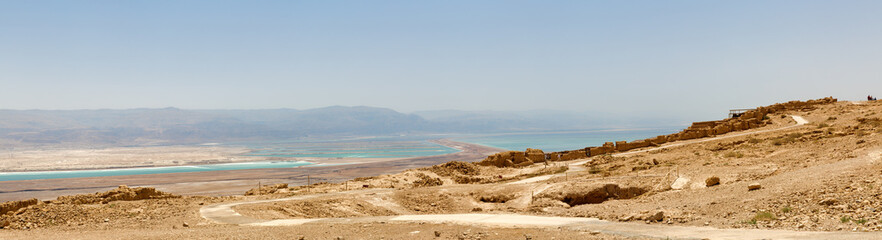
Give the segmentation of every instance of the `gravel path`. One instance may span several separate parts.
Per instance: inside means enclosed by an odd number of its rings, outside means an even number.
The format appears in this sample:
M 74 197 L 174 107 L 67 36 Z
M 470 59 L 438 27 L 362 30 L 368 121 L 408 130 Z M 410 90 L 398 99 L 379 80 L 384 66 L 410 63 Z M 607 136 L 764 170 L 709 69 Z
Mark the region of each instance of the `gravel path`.
M 754 229 L 724 229 L 709 227 L 650 225 L 639 223 L 613 222 L 591 218 L 538 216 L 515 214 L 446 214 L 424 215 L 407 215 L 375 217 L 296 219 L 263 220 L 243 216 L 235 211 L 233 207 L 239 205 L 284 201 L 294 201 L 320 197 L 343 196 L 354 196 L 365 194 L 391 192 L 393 189 L 372 189 L 300 196 L 278 199 L 252 201 L 204 206 L 199 210 L 202 217 L 211 221 L 222 224 L 233 224 L 253 226 L 286 226 L 310 223 L 373 222 L 401 221 L 406 222 L 448 223 L 494 227 L 525 227 L 548 228 L 564 228 L 581 231 L 593 231 L 616 235 L 682 239 L 882 239 L 882 233 L 864 232 L 820 232 Z M 797 124 L 780 128 L 725 135 L 712 138 L 677 143 L 649 149 L 617 154 L 624 155 L 655 150 L 688 144 L 793 128 L 809 123 L 803 117 L 792 116 Z M 522 184 L 538 182 L 551 178 L 552 174 L 522 180 L 508 184 Z M 569 164 L 573 166 L 580 166 L 589 160 L 585 160 Z M 584 168 L 571 168 L 577 171 Z

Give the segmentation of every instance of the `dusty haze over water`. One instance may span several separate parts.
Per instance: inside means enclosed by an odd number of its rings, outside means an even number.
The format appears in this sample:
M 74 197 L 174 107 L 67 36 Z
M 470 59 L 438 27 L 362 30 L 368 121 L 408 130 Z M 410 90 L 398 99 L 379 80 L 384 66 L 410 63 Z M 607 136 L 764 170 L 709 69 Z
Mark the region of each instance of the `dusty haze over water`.
M 587 112 L 681 117 L 685 119 L 718 119 L 720 109 L 749 107 L 790 100 L 833 96 L 844 100 L 865 98 L 869 94 L 881 95 L 878 67 L 882 60 L 880 1 L 743 1 L 731 2 L 647 1 L 611 2 L 577 1 L 537 2 L 526 1 L 364 2 L 295 2 L 285 1 L 231 2 L 201 1 L 171 2 L 38 1 L 6 3 L 0 11 L 0 109 L 111 109 L 179 107 L 185 109 L 219 109 L 312 108 L 336 105 L 388 107 L 406 113 L 422 110 L 509 110 L 548 109 Z

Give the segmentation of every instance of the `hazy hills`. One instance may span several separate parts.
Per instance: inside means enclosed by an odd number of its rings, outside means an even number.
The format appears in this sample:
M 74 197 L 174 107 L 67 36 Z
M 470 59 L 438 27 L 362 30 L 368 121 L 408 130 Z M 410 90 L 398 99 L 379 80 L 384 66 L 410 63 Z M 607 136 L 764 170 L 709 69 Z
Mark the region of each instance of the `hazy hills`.
M 186 110 L 174 108 L 113 110 L 0 110 L 0 142 L 5 146 L 62 145 L 142 145 L 217 142 L 243 140 L 265 140 L 323 136 L 353 136 L 436 133 L 467 133 L 568 130 L 654 126 L 668 126 L 682 123 L 675 120 L 644 120 L 604 115 L 557 111 L 528 111 L 512 112 L 490 111 L 426 111 L 407 114 L 384 108 L 336 106 L 306 110 L 284 109 L 252 110 Z

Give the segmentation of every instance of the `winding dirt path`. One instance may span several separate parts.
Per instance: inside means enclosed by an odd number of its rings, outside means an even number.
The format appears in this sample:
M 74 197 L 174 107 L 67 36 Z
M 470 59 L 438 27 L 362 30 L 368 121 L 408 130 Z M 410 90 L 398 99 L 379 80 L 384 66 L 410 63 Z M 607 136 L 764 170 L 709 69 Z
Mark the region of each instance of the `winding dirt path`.
M 625 156 L 634 154 L 647 152 L 681 146 L 691 144 L 718 140 L 756 134 L 777 131 L 785 130 L 801 126 L 810 122 L 800 116 L 793 115 L 792 118 L 797 124 L 778 128 L 754 131 L 744 131 L 736 133 L 732 133 L 713 137 L 683 141 L 679 141 L 675 143 L 668 144 L 656 147 L 620 153 L 613 154 L 613 156 Z M 529 178 L 509 183 L 510 184 L 522 184 L 538 182 L 550 179 L 554 177 L 564 176 L 564 174 L 574 172 L 583 171 L 586 169 L 582 166 L 592 159 L 587 159 L 585 160 L 580 160 L 568 164 L 569 170 L 564 173 L 550 175 L 546 175 Z
M 205 206 L 199 210 L 202 217 L 215 223 L 254 226 L 286 226 L 310 223 L 331 223 L 374 222 L 389 221 L 443 223 L 497 227 L 565 228 L 580 231 L 594 231 L 625 236 L 638 236 L 683 239 L 750 239 L 882 239 L 882 233 L 862 232 L 822 232 L 752 229 L 724 229 L 709 227 L 650 225 L 639 223 L 612 222 L 593 218 L 535 216 L 516 214 L 447 214 L 425 215 L 407 215 L 372 217 L 262 220 L 244 216 L 233 210 L 233 206 L 271 202 L 304 200 L 314 198 L 340 196 L 353 196 L 362 194 L 389 193 L 393 189 L 370 189 L 343 192 L 307 195 L 268 200 L 262 200 L 220 204 Z M 666 145 L 654 148 L 624 153 L 620 153 L 615 155 L 626 155 L 695 143 L 793 128 L 809 123 L 803 117 L 792 116 L 797 124 L 779 128 L 726 135 Z M 508 184 L 522 184 L 539 182 L 557 175 L 547 175 L 522 180 Z M 590 160 L 570 163 L 570 166 L 580 166 Z M 584 170 L 584 168 L 570 168 L 576 171 Z

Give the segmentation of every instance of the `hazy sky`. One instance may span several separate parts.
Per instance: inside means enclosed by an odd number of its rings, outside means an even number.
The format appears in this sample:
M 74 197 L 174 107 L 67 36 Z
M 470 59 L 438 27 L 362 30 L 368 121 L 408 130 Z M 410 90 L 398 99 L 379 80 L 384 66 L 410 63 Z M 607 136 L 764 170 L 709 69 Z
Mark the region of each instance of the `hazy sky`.
M 551 109 L 611 112 L 667 111 L 672 114 L 693 114 L 697 112 L 724 112 L 729 108 L 752 107 L 790 100 L 833 96 L 842 99 L 860 99 L 869 94 L 882 95 L 882 1 L 419 1 L 4 1 L 0 6 L 0 109 L 70 109 L 164 107 L 172 106 L 191 109 L 308 108 L 336 105 L 363 105 L 393 108 L 404 112 L 439 109 L 488 110 Z

